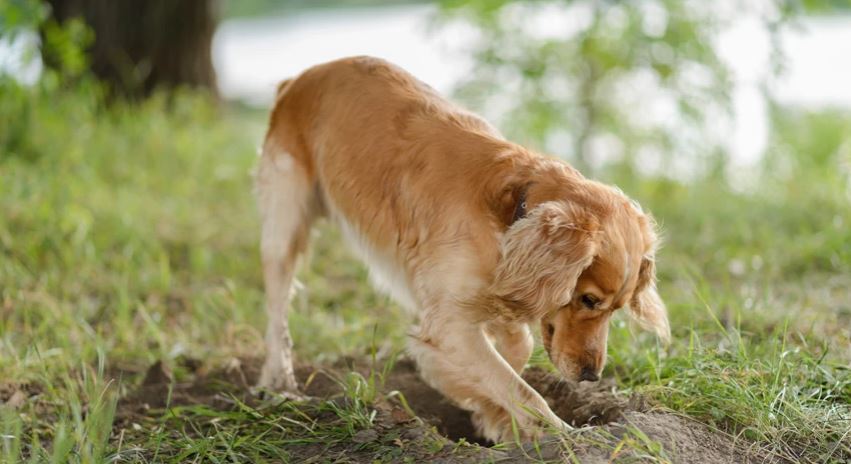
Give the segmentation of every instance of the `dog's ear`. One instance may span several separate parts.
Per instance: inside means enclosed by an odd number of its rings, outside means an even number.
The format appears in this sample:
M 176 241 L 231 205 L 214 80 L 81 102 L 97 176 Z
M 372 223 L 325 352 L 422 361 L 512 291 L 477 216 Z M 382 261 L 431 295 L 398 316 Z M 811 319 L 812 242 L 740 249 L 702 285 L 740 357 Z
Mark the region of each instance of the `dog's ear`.
M 581 206 L 562 202 L 546 202 L 536 207 L 506 230 L 501 242 L 500 260 L 496 268 L 491 286 L 491 294 L 498 299 L 502 306 L 510 309 L 512 318 L 532 320 L 542 317 L 551 310 L 570 301 L 579 276 L 591 263 L 597 251 L 599 239 L 598 232 L 600 225 L 596 216 Z
M 637 287 L 633 294 L 629 305 L 630 313 L 643 328 L 654 331 L 666 344 L 670 341 L 670 328 L 665 305 L 657 292 L 655 270 L 655 257 L 652 253 L 643 257 L 639 270 Z
M 519 179 L 512 182 L 499 190 L 499 193 L 492 198 L 489 205 L 491 210 L 505 228 L 512 226 L 516 221 L 524 217 L 527 212 L 527 196 L 531 183 Z

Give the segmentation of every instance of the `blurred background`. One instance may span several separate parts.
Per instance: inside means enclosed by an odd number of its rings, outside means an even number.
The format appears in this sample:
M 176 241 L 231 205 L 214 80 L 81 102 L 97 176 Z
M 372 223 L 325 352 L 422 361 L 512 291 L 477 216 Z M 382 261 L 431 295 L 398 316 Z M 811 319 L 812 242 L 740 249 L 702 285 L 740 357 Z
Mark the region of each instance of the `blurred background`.
M 264 317 L 251 175 L 276 83 L 320 62 L 360 53 L 386 58 L 497 125 L 510 139 L 571 162 L 589 176 L 617 185 L 656 216 L 666 241 L 658 257 L 661 293 L 669 305 L 675 343 L 665 350 L 621 317 L 613 323 L 607 372 L 623 388 L 635 388 L 664 405 L 760 443 L 793 461 L 823 462 L 851 450 L 851 129 L 851 0 L 559 0 L 543 1 L 221 0 L 0 0 L 0 377 L 50 385 L 57 417 L 73 417 L 73 406 L 86 404 L 88 380 L 76 374 L 101 367 L 142 374 L 151 363 L 189 356 L 213 363 L 262 352 Z M 300 359 L 327 363 L 375 347 L 379 353 L 399 352 L 404 347 L 406 316 L 366 284 L 366 270 L 342 248 L 336 230 L 320 225 L 311 264 L 303 270 L 291 320 Z M 116 439 L 81 437 L 94 454 Z M 533 362 L 546 366 L 546 356 L 538 351 Z
M 754 172 L 749 170 L 763 158 L 779 112 L 790 107 L 819 112 L 842 111 L 851 107 L 851 8 L 846 0 L 670 1 L 477 1 L 283 0 L 148 2 L 142 4 L 89 0 L 52 0 L 44 2 L 4 0 L 3 38 L 0 42 L 0 72 L 26 86 L 35 85 L 48 70 L 69 74 L 83 73 L 84 67 L 122 93 L 147 96 L 158 87 L 205 87 L 225 100 L 265 109 L 271 103 L 276 83 L 315 64 L 345 56 L 368 54 L 391 60 L 445 94 L 453 95 L 497 123 L 509 136 L 592 169 L 629 158 L 646 170 L 690 177 L 725 164 L 726 174 L 745 186 Z

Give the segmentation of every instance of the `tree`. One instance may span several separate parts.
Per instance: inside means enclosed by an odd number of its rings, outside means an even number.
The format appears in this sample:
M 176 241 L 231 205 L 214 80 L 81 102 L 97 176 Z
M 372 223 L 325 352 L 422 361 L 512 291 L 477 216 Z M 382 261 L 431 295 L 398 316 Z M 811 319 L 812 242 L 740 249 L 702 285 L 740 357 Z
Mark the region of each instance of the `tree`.
M 593 171 L 600 152 L 617 156 L 628 165 L 654 165 L 667 170 L 680 158 L 708 160 L 710 169 L 724 156 L 724 143 L 731 126 L 730 71 L 717 52 L 715 40 L 720 30 L 737 17 L 752 12 L 774 34 L 793 12 L 789 1 L 773 0 L 762 10 L 746 1 L 726 9 L 720 3 L 697 0 L 651 0 L 636 2 L 620 0 L 554 0 L 535 2 L 519 2 L 507 0 L 443 0 L 444 14 L 472 25 L 477 36 L 472 42 L 475 69 L 458 90 L 459 97 L 494 120 L 512 138 L 571 160 L 581 169 Z
M 211 44 L 216 22 L 213 0 L 46 0 L 50 6 L 52 19 L 60 25 L 73 18 L 82 18 L 95 34 L 88 51 L 90 69 L 97 78 L 105 82 L 111 91 L 130 97 L 148 96 L 155 88 L 173 88 L 179 86 L 200 87 L 215 91 L 216 83 L 211 54 Z M 42 47 L 42 53 L 45 66 L 56 67 L 61 61 L 52 47 Z

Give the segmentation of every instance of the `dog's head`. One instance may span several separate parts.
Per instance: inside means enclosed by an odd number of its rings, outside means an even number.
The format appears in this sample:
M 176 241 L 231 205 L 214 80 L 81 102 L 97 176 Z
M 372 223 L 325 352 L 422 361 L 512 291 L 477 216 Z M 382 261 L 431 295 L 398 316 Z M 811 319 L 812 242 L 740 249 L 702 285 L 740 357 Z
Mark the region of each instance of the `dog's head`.
M 643 327 L 653 330 L 666 341 L 670 334 L 665 307 L 656 290 L 654 258 L 657 240 L 652 219 L 618 190 L 577 176 L 567 186 L 542 183 L 526 185 L 513 194 L 514 211 L 502 239 L 499 261 L 491 288 L 492 294 L 502 307 L 527 320 L 540 320 L 544 345 L 552 361 L 566 379 L 597 381 L 605 363 L 609 320 L 614 311 L 626 306 Z

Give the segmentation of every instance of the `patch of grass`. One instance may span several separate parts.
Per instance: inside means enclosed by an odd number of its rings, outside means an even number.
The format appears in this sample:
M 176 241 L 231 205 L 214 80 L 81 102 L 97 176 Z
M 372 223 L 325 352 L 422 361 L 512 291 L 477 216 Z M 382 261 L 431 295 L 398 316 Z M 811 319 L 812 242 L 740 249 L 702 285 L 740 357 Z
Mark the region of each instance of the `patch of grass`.
M 202 97 L 186 94 L 171 98 L 160 97 L 136 106 L 117 105 L 106 108 L 84 94 L 40 94 L 34 90 L 19 101 L 26 106 L 27 123 L 1 127 L 0 131 L 19 131 L 0 138 L 20 141 L 0 153 L 0 317 L 0 377 L 4 393 L 27 392 L 24 405 L 3 408 L 4 454 L 11 462 L 15 457 L 92 462 L 144 451 L 120 449 L 122 438 L 111 434 L 115 398 L 134 386 L 145 369 L 156 360 L 173 361 L 187 354 L 216 366 L 235 356 L 252 355 L 262 350 L 263 307 L 252 178 L 256 149 L 264 130 L 266 114 L 218 107 Z M 402 346 L 405 315 L 364 284 L 367 272 L 341 249 L 335 230 L 325 227 L 316 232 L 323 236 L 312 251 L 314 265 L 299 276 L 308 289 L 300 293 L 292 319 L 300 358 L 329 363 L 342 356 L 365 356 L 376 339 L 375 352 L 383 357 Z M 374 398 L 364 398 L 341 409 L 341 415 L 370 414 L 365 410 Z M 157 447 L 177 445 L 164 428 Z M 5 121 L 20 109 L 15 106 L 2 116 Z M 98 395 L 92 388 L 107 384 Z
M 848 438 L 851 422 L 851 374 L 847 365 L 838 360 L 828 361 L 829 353 L 825 346 L 810 347 L 803 337 L 794 344 L 785 329 L 781 328 L 773 331 L 774 341 L 751 342 L 739 332 L 727 332 L 721 342 L 702 339 L 698 332 L 692 331 L 687 340 L 687 346 L 674 350 L 662 359 L 651 356 L 633 360 L 622 380 L 658 403 L 701 420 L 760 446 L 762 451 L 794 461 L 826 462 L 851 454 L 851 442 Z
M 116 427 L 116 400 L 137 386 L 147 367 L 159 359 L 174 365 L 182 357 L 201 359 L 208 366 L 223 366 L 230 358 L 262 353 L 263 306 L 251 172 L 265 123 L 264 113 L 219 106 L 190 94 L 107 108 L 83 92 L 42 94 L 34 90 L 8 105 L 0 105 L 0 119 L 18 122 L 1 128 L 0 170 L 0 392 L 6 402 L 18 391 L 17 399 L 2 407 L 0 453 L 6 461 L 92 462 L 119 459 L 153 462 L 291 460 L 297 451 L 348 459 L 341 445 L 374 426 L 380 414 L 380 375 L 347 377 L 348 392 L 342 400 L 253 408 L 232 398 L 227 410 L 200 405 L 154 409 L 126 427 Z M 672 346 L 663 347 L 619 316 L 612 327 L 607 375 L 615 375 L 622 389 L 641 392 L 654 402 L 753 442 L 764 450 L 802 462 L 840 461 L 851 458 L 851 378 L 848 367 L 851 356 L 851 211 L 848 207 L 848 117 L 836 113 L 830 118 L 793 111 L 776 116 L 778 127 L 791 127 L 772 142 L 772 152 L 747 189 L 728 186 L 723 179 L 709 178 L 686 184 L 666 179 L 641 177 L 617 165 L 602 173 L 653 212 L 667 237 L 659 259 L 660 289 L 669 306 L 674 335 Z M 297 354 L 302 359 L 326 364 L 348 356 L 384 358 L 403 349 L 409 317 L 368 285 L 366 270 L 345 251 L 335 230 L 323 224 L 316 231 L 311 264 L 298 276 L 304 285 L 295 298 L 292 324 Z M 399 447 L 393 434 L 356 445 L 369 458 L 387 460 L 443 452 L 444 442 L 428 434 L 414 448 Z M 634 434 L 622 446 L 664 460 L 666 451 Z M 546 364 L 546 355 L 537 351 L 533 363 Z M 836 136 L 803 137 L 825 131 Z

